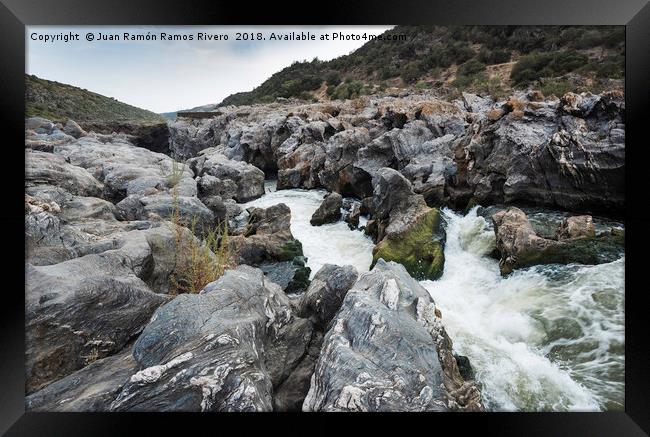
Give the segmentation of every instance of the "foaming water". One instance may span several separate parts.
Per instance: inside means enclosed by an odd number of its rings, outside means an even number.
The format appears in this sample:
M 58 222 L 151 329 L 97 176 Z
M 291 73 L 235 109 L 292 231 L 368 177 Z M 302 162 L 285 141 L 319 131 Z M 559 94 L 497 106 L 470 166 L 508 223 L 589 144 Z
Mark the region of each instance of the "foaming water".
M 505 279 L 500 276 L 498 262 L 487 256 L 494 248 L 495 241 L 493 229 L 473 209 L 465 217 L 443 209 L 443 214 L 448 222 L 444 274 L 438 281 L 421 281 L 442 311 L 444 323 L 459 353 L 468 356 L 477 373 L 487 407 L 493 410 L 587 410 L 622 409 L 624 396 L 624 259 L 596 266 L 566 265 L 539 266 L 517 271 Z
M 267 194 L 242 206 L 246 208 L 252 206 L 265 208 L 280 203 L 286 204 L 291 210 L 291 233 L 302 243 L 304 255 L 308 258 L 307 266 L 311 268 L 311 278 L 326 263 L 341 265 L 351 264 L 360 272 L 367 272 L 372 261 L 372 250 L 374 246 L 373 241 L 360 230 L 351 230 L 345 222 L 341 221 L 336 223 L 319 226 L 311 226 L 310 221 L 311 217 L 322 202 L 327 192 L 323 190 L 305 190 L 295 189 L 275 191 L 273 183 L 267 183 L 266 188 Z
M 444 274 L 438 281 L 421 281 L 442 311 L 444 324 L 458 352 L 469 357 L 481 385 L 485 405 L 491 410 L 541 411 L 558 410 L 596 410 L 623 409 L 624 391 L 624 259 L 596 266 L 566 265 L 537 266 L 516 271 L 505 279 L 500 276 L 498 262 L 489 256 L 495 245 L 494 230 L 474 209 L 464 216 L 443 208 L 442 213 L 448 223 Z M 325 263 L 354 265 L 360 272 L 367 271 L 372 260 L 373 243 L 363 232 L 350 230 L 345 222 L 314 227 L 308 222 L 327 192 L 320 190 L 275 190 L 273 184 L 268 184 L 266 195 L 243 206 L 264 207 L 284 202 L 292 210 L 291 231 L 301 243 L 313 275 Z

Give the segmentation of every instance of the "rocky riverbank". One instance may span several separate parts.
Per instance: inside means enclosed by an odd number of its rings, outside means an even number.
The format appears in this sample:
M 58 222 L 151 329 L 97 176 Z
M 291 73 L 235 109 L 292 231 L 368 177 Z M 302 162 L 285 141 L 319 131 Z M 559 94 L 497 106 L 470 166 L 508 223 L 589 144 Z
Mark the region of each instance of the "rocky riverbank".
M 432 356 L 408 369 L 395 365 L 393 382 L 412 377 L 413 369 L 425 376 L 410 384 L 367 388 L 355 387 L 355 402 L 350 403 L 348 391 L 327 395 L 333 405 L 304 407 L 310 410 L 391 410 L 399 405 L 374 401 L 377 396 L 400 396 L 409 410 L 482 409 L 479 392 L 472 381 L 463 380 L 433 302 L 400 265 L 382 263 L 370 273 L 359 275 L 354 267 L 325 265 L 310 282 L 301 245 L 290 231 L 291 210 L 283 203 L 266 208 L 243 208 L 238 204 L 263 195 L 264 174 L 254 166 L 207 150 L 183 163 L 133 144 L 128 135 L 87 132 L 71 121 L 65 126 L 34 118 L 26 122 L 26 168 L 25 187 L 26 259 L 27 409 L 54 411 L 299 411 L 312 385 L 324 383 L 313 373 L 323 348 L 327 348 L 333 318 L 348 301 L 348 291 L 377 300 L 376 291 L 363 288 L 366 280 L 388 291 L 375 304 L 386 308 L 384 317 L 396 319 L 379 331 L 394 332 L 395 338 L 414 335 L 414 345 L 429 347 Z M 184 241 L 202 241 L 211 227 L 230 222 L 229 246 L 235 253 L 224 275 L 193 293 L 175 294 L 170 285 L 185 261 L 177 256 Z M 340 380 L 354 382 L 364 375 L 349 375 L 344 368 L 328 370 L 326 378 L 341 373 Z M 191 218 L 194 227 L 181 227 L 181 241 L 174 220 Z M 349 333 L 351 343 L 367 337 L 368 332 Z M 377 352 L 392 347 L 379 336 Z M 417 294 L 418 312 L 412 314 L 411 301 Z M 414 323 L 420 323 L 418 331 L 410 333 Z M 420 403 L 409 405 L 407 401 L 417 398 Z
M 507 99 L 499 101 L 464 93 L 462 99 L 449 103 L 425 94 L 359 98 L 355 100 L 308 104 L 298 102 L 221 108 L 218 116 L 198 119 L 180 118 L 170 124 L 170 146 L 173 156 L 186 159 L 209 147 L 214 147 L 229 158 L 247 162 L 278 178 L 278 188 L 322 188 L 362 199 L 373 195 L 373 181 L 382 167 L 397 169 L 412 183 L 416 193 L 422 195 L 429 206 L 449 205 L 460 208 L 475 204 L 522 203 L 574 211 L 622 215 L 624 203 L 624 176 L 625 108 L 623 94 L 613 92 L 597 95 L 568 93 L 560 98 L 546 98 L 538 92 L 519 92 Z
M 598 264 L 619 258 L 623 252 L 623 230 L 615 227 L 595 230 L 591 213 L 621 214 L 624 204 L 624 102 L 620 94 L 568 94 L 559 99 L 545 99 L 537 93 L 521 93 L 499 102 L 467 94 L 451 104 L 426 95 L 383 96 L 314 104 L 292 102 L 225 108 L 212 118 L 180 118 L 169 124 L 169 146 L 139 144 L 132 133 L 99 133 L 70 121 L 63 125 L 40 118 L 26 119 L 25 223 L 26 227 L 26 402 L 28 409 L 55 411 L 405 411 L 483 410 L 481 392 L 468 359 L 456 353 L 438 305 L 416 280 L 437 280 L 445 271 L 446 223 L 440 208 L 507 204 L 486 214 L 493 224 L 502 275 L 537 264 L 560 263 Z M 354 232 L 362 231 L 375 243 L 370 271 L 329 263 L 311 272 L 301 242 L 292 231 L 292 209 L 282 202 L 264 208 L 242 205 L 264 196 L 267 178 L 277 176 L 277 188 L 324 189 L 329 192 L 310 218 L 312 226 L 325 227 L 344 220 Z M 510 203 L 548 207 L 584 213 L 578 217 L 566 217 L 551 235 L 543 234 L 525 213 Z M 220 272 L 187 278 L 187 267 L 220 262 Z

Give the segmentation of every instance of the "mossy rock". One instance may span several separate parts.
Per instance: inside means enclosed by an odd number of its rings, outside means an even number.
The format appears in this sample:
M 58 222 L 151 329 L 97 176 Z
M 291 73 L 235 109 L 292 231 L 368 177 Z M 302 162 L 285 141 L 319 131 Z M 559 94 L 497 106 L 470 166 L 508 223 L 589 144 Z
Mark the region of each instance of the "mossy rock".
M 283 245 L 280 249 L 280 253 L 278 257 L 278 261 L 292 261 L 294 258 L 303 256 L 303 251 L 301 242 L 297 240 L 292 240 Z
M 311 271 L 310 267 L 303 266 L 296 269 L 294 276 L 290 282 L 285 290 L 286 293 L 295 293 L 304 292 L 309 286 L 311 282 L 309 278 Z
M 540 251 L 532 251 L 523 253 L 518 255 L 517 260 L 513 268 L 521 268 L 534 265 L 549 264 L 564 264 L 575 263 L 588 265 L 592 265 L 612 262 L 620 258 L 624 253 L 624 233 L 615 233 L 592 237 L 582 237 L 563 241 L 558 244 L 553 244 Z
M 437 279 L 442 275 L 444 266 L 444 232 L 441 226 L 441 219 L 437 209 L 431 209 L 416 222 L 410 229 L 399 235 L 385 238 L 374 247 L 371 269 L 380 258 L 386 261 L 392 261 L 402 264 L 411 276 L 418 280 L 427 279 Z

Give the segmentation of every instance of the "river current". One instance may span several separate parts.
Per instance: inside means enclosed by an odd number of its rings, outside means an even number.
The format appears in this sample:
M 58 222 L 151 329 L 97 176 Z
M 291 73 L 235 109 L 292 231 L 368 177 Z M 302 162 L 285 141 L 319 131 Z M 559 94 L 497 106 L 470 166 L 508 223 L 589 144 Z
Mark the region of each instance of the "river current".
M 458 353 L 468 356 L 476 373 L 486 407 L 494 411 L 579 411 L 622 410 L 624 397 L 624 257 L 607 264 L 588 266 L 574 264 L 538 266 L 516 271 L 506 278 L 500 277 L 498 261 L 488 256 L 495 246 L 495 235 L 490 223 L 480 216 L 475 208 L 464 215 L 445 209 L 441 210 L 447 224 L 444 274 L 437 281 L 420 281 L 442 311 L 444 324 Z M 291 228 L 294 237 L 301 241 L 313 276 L 324 263 L 354 265 L 360 273 L 368 271 L 372 258 L 373 241 L 360 230 L 352 230 L 343 222 L 315 227 L 310 225 L 309 220 L 327 192 L 320 190 L 275 190 L 273 183 L 267 183 L 267 194 L 243 206 L 267 207 L 279 203 L 286 203 L 292 211 Z

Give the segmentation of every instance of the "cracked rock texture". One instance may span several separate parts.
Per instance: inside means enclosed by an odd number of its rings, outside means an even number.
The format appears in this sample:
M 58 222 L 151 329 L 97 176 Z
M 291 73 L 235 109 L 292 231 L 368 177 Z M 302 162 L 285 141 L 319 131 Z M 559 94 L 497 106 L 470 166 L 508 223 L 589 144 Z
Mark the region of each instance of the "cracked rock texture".
M 158 310 L 134 345 L 133 354 L 141 370 L 132 375 L 110 407 L 113 411 L 271 411 L 273 407 L 273 389 L 287 379 L 307 352 L 313 330 L 311 322 L 294 317 L 287 297 L 279 286 L 266 280 L 261 270 L 246 266 L 240 266 L 209 285 L 198 295 L 181 295 Z
M 444 329 L 434 302 L 418 282 L 412 279 L 401 265 L 380 260 L 372 271 L 363 274 L 347 294 L 323 341 L 323 345 L 311 382 L 310 390 L 303 404 L 303 411 L 422 411 L 481 410 L 480 393 L 472 381 L 463 381 L 452 353 L 452 344 Z

